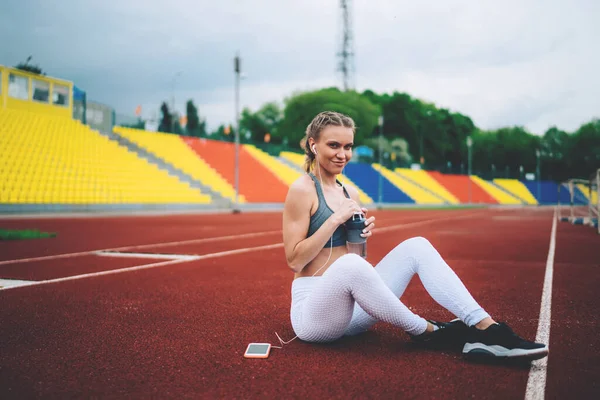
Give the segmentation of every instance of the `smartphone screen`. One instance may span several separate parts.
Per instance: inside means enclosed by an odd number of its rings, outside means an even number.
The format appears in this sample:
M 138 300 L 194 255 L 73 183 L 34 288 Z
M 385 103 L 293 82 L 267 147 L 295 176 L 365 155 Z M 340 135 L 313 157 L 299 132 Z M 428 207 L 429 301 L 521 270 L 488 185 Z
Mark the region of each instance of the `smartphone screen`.
M 269 348 L 269 344 L 250 344 L 247 349 L 246 354 L 251 355 L 266 355 L 268 352 Z

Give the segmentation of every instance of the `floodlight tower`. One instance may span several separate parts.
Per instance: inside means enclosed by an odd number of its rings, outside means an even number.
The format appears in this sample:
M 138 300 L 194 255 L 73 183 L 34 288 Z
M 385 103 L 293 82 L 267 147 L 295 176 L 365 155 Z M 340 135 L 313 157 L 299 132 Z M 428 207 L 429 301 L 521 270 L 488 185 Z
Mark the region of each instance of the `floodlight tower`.
M 342 74 L 344 92 L 354 88 L 354 51 L 352 21 L 352 12 L 351 7 L 352 0 L 340 0 L 340 4 L 342 13 L 342 35 L 341 48 L 337 55 L 339 59 L 338 65 L 338 69 Z

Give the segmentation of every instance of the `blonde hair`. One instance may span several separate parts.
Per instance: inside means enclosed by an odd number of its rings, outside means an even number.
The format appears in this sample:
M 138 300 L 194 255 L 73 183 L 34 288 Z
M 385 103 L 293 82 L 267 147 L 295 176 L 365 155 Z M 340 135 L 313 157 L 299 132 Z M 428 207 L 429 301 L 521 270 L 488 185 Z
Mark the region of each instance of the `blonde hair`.
M 352 130 L 355 134 L 355 122 L 349 116 L 333 111 L 325 111 L 316 115 L 306 129 L 305 135 L 300 144 L 305 153 L 305 157 L 304 168 L 308 174 L 311 170 L 315 160 L 315 155 L 310 148 L 309 141 L 309 137 L 316 141 L 318 140 L 321 132 L 328 126 L 340 126 L 353 129 Z

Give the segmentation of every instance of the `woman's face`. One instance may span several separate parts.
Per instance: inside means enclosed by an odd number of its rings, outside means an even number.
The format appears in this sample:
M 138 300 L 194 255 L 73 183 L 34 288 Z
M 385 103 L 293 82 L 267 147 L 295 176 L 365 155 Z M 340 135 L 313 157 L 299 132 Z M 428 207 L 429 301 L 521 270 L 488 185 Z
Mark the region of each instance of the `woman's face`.
M 319 139 L 315 144 L 317 153 L 316 158 L 319 164 L 330 173 L 335 174 L 339 174 L 352 157 L 352 151 L 354 134 L 352 129 L 340 126 L 327 126 L 321 131 Z

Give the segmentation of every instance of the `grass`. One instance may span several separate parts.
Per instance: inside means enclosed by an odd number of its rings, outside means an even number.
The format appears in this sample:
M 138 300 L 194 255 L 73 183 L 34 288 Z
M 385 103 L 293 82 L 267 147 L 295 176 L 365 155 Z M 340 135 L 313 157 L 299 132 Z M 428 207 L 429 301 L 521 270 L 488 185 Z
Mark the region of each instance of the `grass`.
M 44 238 L 55 237 L 57 234 L 54 232 L 42 232 L 36 229 L 20 230 L 12 230 L 0 229 L 0 240 L 24 240 Z

